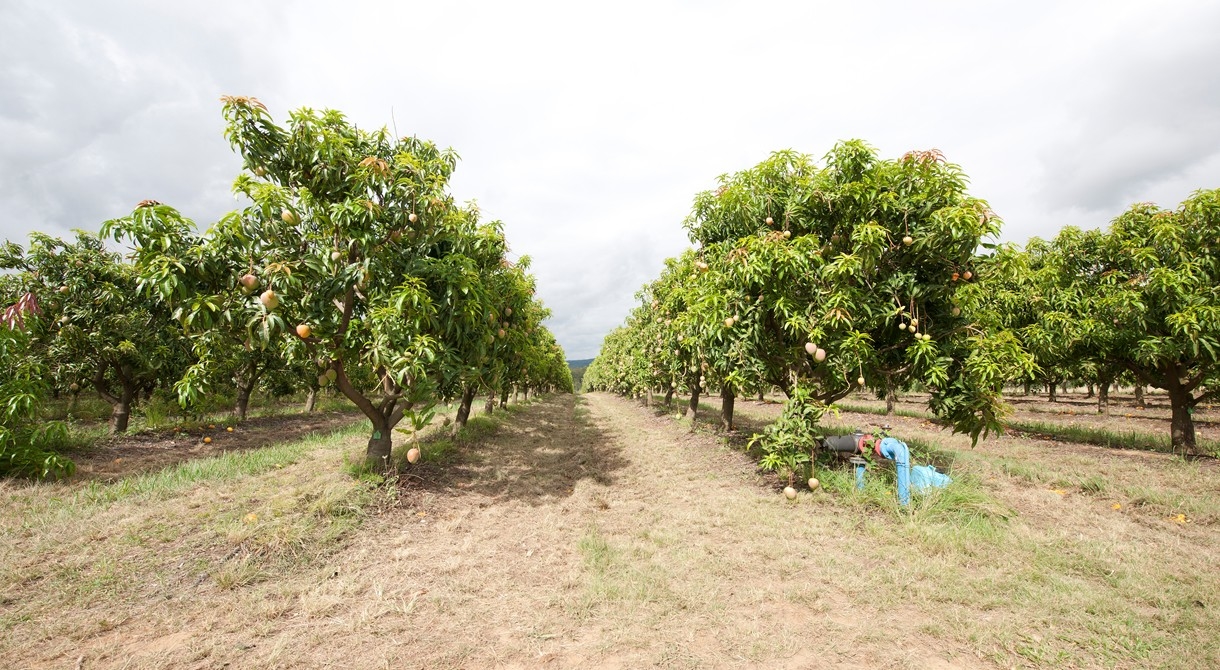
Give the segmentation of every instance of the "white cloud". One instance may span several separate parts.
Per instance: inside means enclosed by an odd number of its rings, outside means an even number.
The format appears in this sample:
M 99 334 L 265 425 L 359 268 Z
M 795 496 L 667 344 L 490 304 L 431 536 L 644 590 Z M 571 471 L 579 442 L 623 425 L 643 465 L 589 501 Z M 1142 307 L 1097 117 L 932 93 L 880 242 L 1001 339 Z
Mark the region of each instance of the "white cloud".
M 745 168 L 788 146 L 820 157 L 838 140 L 860 136 L 891 157 L 915 148 L 938 147 L 972 177 L 972 190 L 1005 217 L 1007 240 L 1052 235 L 1062 224 L 1101 225 L 1137 199 L 1172 206 L 1198 187 L 1215 187 L 1220 143 L 1217 34 L 1220 12 L 1205 2 L 972 3 L 624 2 L 602 5 L 562 2 L 333 3 L 309 2 L 264 6 L 247 3 L 35 3 L 27 0 L 0 6 L 0 211 L 4 237 L 22 240 L 28 231 L 92 227 L 148 196 L 172 203 L 205 225 L 232 206 L 228 185 L 239 164 L 221 137 L 220 94 L 258 95 L 280 119 L 298 106 L 335 107 L 365 127 L 389 126 L 452 146 L 464 157 L 452 186 L 458 199 L 478 199 L 485 217 L 503 219 L 514 253 L 532 255 L 541 298 L 555 311 L 552 327 L 571 358 L 592 356 L 605 332 L 622 321 L 640 285 L 659 274 L 662 260 L 688 245 L 680 224 L 696 192 L 713 186 L 716 175 Z

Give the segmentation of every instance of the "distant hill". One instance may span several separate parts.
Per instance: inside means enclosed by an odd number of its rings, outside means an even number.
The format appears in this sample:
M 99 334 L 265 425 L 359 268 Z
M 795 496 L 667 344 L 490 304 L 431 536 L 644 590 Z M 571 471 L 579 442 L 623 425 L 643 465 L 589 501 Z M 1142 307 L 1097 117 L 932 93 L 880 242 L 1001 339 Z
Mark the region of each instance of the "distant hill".
M 575 360 L 568 360 L 567 363 L 571 372 L 573 380 L 574 387 L 579 393 L 583 380 L 583 375 L 587 366 L 591 363 L 593 359 L 579 359 Z

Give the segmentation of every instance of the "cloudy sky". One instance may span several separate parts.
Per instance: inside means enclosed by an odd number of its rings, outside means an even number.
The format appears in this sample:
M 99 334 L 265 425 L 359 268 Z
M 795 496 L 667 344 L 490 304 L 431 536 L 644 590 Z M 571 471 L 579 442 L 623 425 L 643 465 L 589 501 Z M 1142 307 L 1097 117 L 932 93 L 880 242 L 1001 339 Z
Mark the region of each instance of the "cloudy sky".
M 237 205 L 228 189 L 241 164 L 222 138 L 220 95 L 256 95 L 282 120 L 297 107 L 335 108 L 364 127 L 390 126 L 455 148 L 462 158 L 451 189 L 459 200 L 477 200 L 485 217 L 503 219 L 514 253 L 531 255 L 541 298 L 555 313 L 550 325 L 571 359 L 594 356 L 605 333 L 623 320 L 640 286 L 660 273 L 661 261 L 689 246 L 680 224 L 696 192 L 714 186 L 717 175 L 750 167 L 775 149 L 791 148 L 821 157 L 838 139 L 863 138 L 891 158 L 912 149 L 938 148 L 970 176 L 972 194 L 986 199 L 1005 220 L 1004 240 L 1051 236 L 1063 225 L 1102 226 L 1133 202 L 1149 200 L 1171 208 L 1195 190 L 1220 184 L 1220 3 L 1182 0 L 1171 2 L 811 2 L 434 2 L 130 2 L 2 0 L 0 12 L 0 237 L 24 243 L 32 229 L 60 235 L 125 213 L 145 197 L 173 204 L 204 227 Z

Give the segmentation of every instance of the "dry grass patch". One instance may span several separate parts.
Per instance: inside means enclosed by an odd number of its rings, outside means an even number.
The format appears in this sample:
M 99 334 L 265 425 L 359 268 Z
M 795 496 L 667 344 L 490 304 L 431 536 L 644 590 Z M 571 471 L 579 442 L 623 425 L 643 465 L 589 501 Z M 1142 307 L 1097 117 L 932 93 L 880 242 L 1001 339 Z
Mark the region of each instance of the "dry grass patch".
M 910 521 L 875 520 L 864 525 L 872 547 L 892 556 L 893 569 L 871 570 L 870 597 L 895 607 L 902 601 L 919 607 L 929 634 L 966 642 L 981 656 L 1003 666 L 1066 667 L 1214 667 L 1220 664 L 1220 637 L 1213 612 L 1220 604 L 1220 574 L 1199 567 L 1213 564 L 1220 555 L 1216 523 L 1220 509 L 1220 470 L 1205 462 L 1186 462 L 1170 456 L 1009 437 L 994 438 L 970 450 L 968 438 L 953 435 L 917 418 L 889 417 L 897 437 L 956 451 L 952 475 L 978 483 L 986 494 L 1014 512 L 1011 521 L 1001 524 L 925 523 L 915 511 Z M 867 427 L 879 420 L 875 416 L 844 413 L 837 421 L 847 427 Z M 745 411 L 766 417 L 776 410 L 755 405 Z M 949 508 L 961 506 L 961 501 L 949 500 Z
M 7 568 L 0 580 L 6 614 L 0 620 L 0 656 L 34 666 L 33 659 L 68 658 L 87 641 L 115 628 L 140 629 L 167 623 L 182 609 L 192 610 L 218 592 L 242 588 L 285 572 L 317 564 L 338 547 L 341 539 L 355 529 L 380 492 L 339 473 L 340 451 L 357 443 L 364 426 L 269 448 L 184 463 L 176 467 L 111 483 L 0 484 L 4 541 L 0 546 L 0 560 Z M 98 658 L 119 659 L 119 647 L 100 649 Z
M 281 468 L 272 463 L 202 478 L 172 477 L 119 489 L 5 488 L 7 511 L 28 513 L 29 527 L 6 520 L 3 558 L 20 568 L 0 589 L 6 602 L 0 654 L 20 667 L 69 667 L 83 653 L 88 667 L 402 667 L 407 668 L 866 667 L 915 668 L 1073 667 L 1090 668 L 1216 667 L 1218 594 L 1216 525 L 1206 521 L 1176 523 L 1162 513 L 1173 488 L 1206 520 L 1210 506 L 1196 499 L 1216 486 L 1214 470 L 1179 473 L 1180 463 L 1155 454 L 1110 461 L 1048 443 L 1007 439 L 974 449 L 918 420 L 895 421 L 895 433 L 951 454 L 954 477 L 969 484 L 920 500 L 910 512 L 891 504 L 881 476 L 863 496 L 824 472 L 825 489 L 786 500 L 749 457 L 698 422 L 694 427 L 610 395 L 555 396 L 477 424 L 471 436 L 427 441 L 425 462 L 405 472 L 399 488 L 371 487 L 342 472 L 343 456 L 360 453 L 363 433 L 304 450 Z M 1112 506 L 1137 481 L 1162 501 Z M 768 421 L 778 407 L 741 403 L 745 423 Z M 66 528 L 62 545 L 52 540 L 56 522 Z M 1059 480 L 1076 482 L 1060 494 L 1050 486 Z M 1028 477 L 1004 471 L 1024 462 Z M 397 507 L 378 503 L 391 491 Z

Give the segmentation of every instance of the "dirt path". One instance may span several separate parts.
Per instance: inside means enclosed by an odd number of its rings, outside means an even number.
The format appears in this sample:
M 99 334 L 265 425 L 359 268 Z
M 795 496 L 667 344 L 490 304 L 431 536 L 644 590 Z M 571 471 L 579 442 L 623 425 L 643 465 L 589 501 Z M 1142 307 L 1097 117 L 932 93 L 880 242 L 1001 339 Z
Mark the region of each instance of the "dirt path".
M 410 508 L 380 524 L 332 562 L 337 573 L 300 596 L 300 605 L 238 663 L 247 667 L 306 665 L 321 667 L 519 668 L 754 667 L 782 668 L 871 667 L 921 668 L 988 667 L 972 655 L 921 635 L 913 612 L 857 600 L 842 575 L 851 566 L 853 541 L 809 506 L 790 505 L 754 477 L 752 464 L 707 436 L 691 435 L 673 422 L 612 396 L 567 396 L 529 408 L 483 448 L 454 464 L 447 482 L 416 493 Z
M 1179 525 L 1151 513 L 1112 510 L 1110 499 L 1073 490 L 1057 494 L 1044 482 L 1002 473 L 1010 458 L 1049 463 L 1060 454 L 1039 442 L 991 443 L 961 464 L 1015 512 L 1009 522 L 974 521 L 952 527 L 908 519 L 808 491 L 790 503 L 756 473 L 754 463 L 712 435 L 613 395 L 556 396 L 519 408 L 492 432 L 409 476 L 396 507 L 372 517 L 324 557 L 229 589 L 195 578 L 172 584 L 173 600 L 153 575 L 146 589 L 114 589 L 129 602 L 100 602 L 92 607 L 96 631 L 65 631 L 16 648 L 27 667 L 115 668 L 787 668 L 1204 667 L 1218 659 L 1213 621 L 1220 578 L 1206 571 L 1182 571 L 1184 559 L 1213 566 L 1220 548 L 1212 522 Z M 174 506 L 195 524 L 217 515 L 239 516 L 260 503 L 237 491 L 234 502 L 212 502 L 241 484 L 193 487 L 163 507 L 107 511 L 89 536 L 104 542 L 108 527 L 148 526 Z M 338 467 L 344 452 L 362 447 L 357 439 L 263 475 L 259 491 L 284 489 L 286 504 L 346 485 Z M 1171 469 L 1167 458 L 1139 453 L 1100 470 L 1113 486 Z M 1102 468 L 1112 454 L 1073 452 L 1064 468 Z M 742 403 L 742 422 L 765 421 L 771 406 Z M 1215 472 L 1193 469 L 1202 489 L 1216 490 Z M 223 548 L 202 535 L 190 545 L 197 554 Z M 901 428 L 945 435 L 916 419 Z M 1191 493 L 1185 473 L 1170 480 Z

